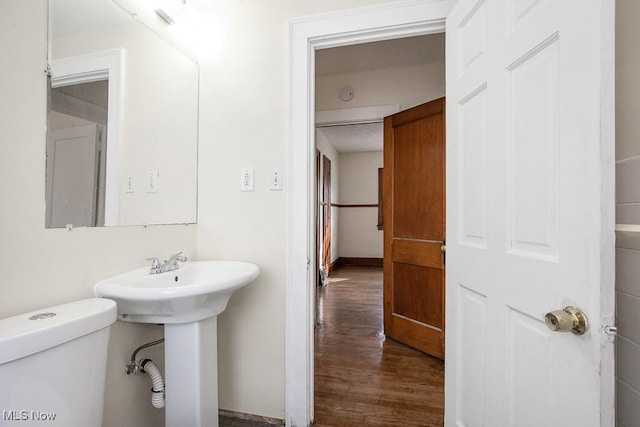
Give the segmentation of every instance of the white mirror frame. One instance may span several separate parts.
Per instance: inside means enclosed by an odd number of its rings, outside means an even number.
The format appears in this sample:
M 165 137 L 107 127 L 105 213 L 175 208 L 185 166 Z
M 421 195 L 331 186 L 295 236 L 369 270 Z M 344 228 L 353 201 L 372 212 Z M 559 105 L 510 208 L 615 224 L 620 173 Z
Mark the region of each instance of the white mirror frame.
M 119 145 L 121 138 L 122 109 L 125 51 L 121 48 L 52 60 L 50 65 L 51 81 L 52 88 L 75 84 L 86 83 L 108 79 L 107 148 L 105 178 L 105 203 L 104 226 L 118 225 L 119 205 Z

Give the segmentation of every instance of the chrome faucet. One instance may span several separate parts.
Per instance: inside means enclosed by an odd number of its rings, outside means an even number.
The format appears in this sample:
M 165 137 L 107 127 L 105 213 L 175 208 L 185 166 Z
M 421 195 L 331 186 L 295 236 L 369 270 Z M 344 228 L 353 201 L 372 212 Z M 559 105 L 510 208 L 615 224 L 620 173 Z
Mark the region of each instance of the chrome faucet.
M 184 262 L 188 261 L 186 256 L 183 252 L 179 252 L 174 254 L 167 260 L 162 263 L 160 263 L 159 259 L 155 257 L 153 258 L 148 258 L 151 262 L 150 274 L 157 274 L 178 269 L 179 267 L 179 262 Z

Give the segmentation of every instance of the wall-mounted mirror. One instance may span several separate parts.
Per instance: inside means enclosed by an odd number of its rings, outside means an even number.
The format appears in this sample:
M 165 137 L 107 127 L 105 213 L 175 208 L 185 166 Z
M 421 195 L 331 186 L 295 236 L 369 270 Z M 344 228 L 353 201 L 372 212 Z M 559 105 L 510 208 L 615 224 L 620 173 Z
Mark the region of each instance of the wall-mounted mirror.
M 197 189 L 198 64 L 148 28 L 112 0 L 50 0 L 50 31 L 49 46 L 50 88 L 48 97 L 46 195 L 46 227 L 167 224 L 195 222 Z

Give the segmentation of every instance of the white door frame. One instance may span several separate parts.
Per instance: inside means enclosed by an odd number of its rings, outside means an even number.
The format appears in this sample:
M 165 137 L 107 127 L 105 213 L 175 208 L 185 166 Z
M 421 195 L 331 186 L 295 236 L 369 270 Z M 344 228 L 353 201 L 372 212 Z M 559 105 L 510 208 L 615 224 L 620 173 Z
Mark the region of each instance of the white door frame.
M 289 158 L 290 189 L 287 210 L 288 218 L 286 282 L 285 335 L 285 420 L 287 426 L 308 426 L 313 418 L 314 301 L 314 273 L 316 269 L 314 257 L 314 232 L 315 138 L 315 87 L 315 50 L 361 43 L 444 32 L 446 17 L 454 1 L 448 0 L 413 0 L 403 1 L 291 20 L 289 27 L 290 69 Z

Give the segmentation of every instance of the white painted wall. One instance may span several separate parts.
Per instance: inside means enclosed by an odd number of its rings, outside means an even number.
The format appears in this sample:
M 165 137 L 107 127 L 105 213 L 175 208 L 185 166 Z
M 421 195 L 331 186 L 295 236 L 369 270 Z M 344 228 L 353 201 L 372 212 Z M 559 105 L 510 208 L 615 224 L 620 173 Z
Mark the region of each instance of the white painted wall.
M 445 70 L 443 61 L 435 61 L 425 64 L 353 72 L 323 74 L 316 78 L 316 108 L 320 110 L 399 104 L 402 110 L 416 106 L 428 101 L 444 96 L 444 74 Z M 339 89 L 344 86 L 351 86 L 354 91 L 354 96 L 350 101 L 344 102 L 338 97 Z
M 617 209 L 616 214 L 618 224 L 640 224 L 640 120 L 640 78 L 637 73 L 640 68 L 640 52 L 637 47 L 637 43 L 640 38 L 640 29 L 637 24 L 640 14 L 640 3 L 634 0 L 617 0 L 616 5 L 616 138 Z M 616 244 L 616 314 L 619 325 L 619 335 L 616 341 L 616 398 L 617 402 L 616 415 L 616 427 L 630 427 L 638 425 L 640 417 L 640 322 L 640 232 L 618 232 Z
M 195 255 L 196 226 L 121 227 L 45 230 L 45 138 L 46 106 L 47 0 L 5 0 L 0 3 L 0 48 L 5 66 L 0 80 L 2 129 L 0 133 L 0 193 L 3 199 L 0 211 L 0 266 L 3 276 L 0 303 L 0 318 L 92 296 L 94 283 L 103 278 L 148 264 L 144 257 L 168 255 L 179 250 Z M 143 427 L 163 425 L 163 414 L 151 407 L 148 379 L 141 376 L 128 378 L 124 372 L 124 365 L 137 345 L 157 338 L 161 333 L 157 327 L 118 323 L 113 328 L 110 348 L 105 411 L 105 427 L 131 425 Z M 162 364 L 161 354 L 154 350 L 145 354 Z
M 383 258 L 383 231 L 377 229 L 378 215 L 378 208 L 374 207 L 345 208 L 340 208 L 339 257 L 348 257 Z M 383 152 L 377 152 L 367 152 L 345 153 L 340 154 L 340 198 L 339 204 L 378 204 L 378 168 L 383 167 Z
M 198 254 L 201 258 L 241 259 L 257 263 L 261 268 L 261 276 L 252 284 L 239 291 L 231 300 L 227 309 L 219 318 L 219 403 L 223 409 L 284 419 L 285 303 L 285 264 L 288 178 L 287 169 L 289 100 L 288 77 L 289 68 L 288 22 L 291 18 L 317 13 L 385 2 L 374 0 L 331 0 L 320 2 L 293 0 L 260 1 L 251 0 L 243 2 L 221 2 L 217 15 L 224 27 L 221 31 L 224 39 L 216 56 L 201 63 L 201 109 L 199 159 Z M 254 167 L 256 191 L 252 192 L 239 192 L 239 174 L 242 167 Z M 274 167 L 284 168 L 284 191 L 269 191 L 267 185 L 268 170 Z

